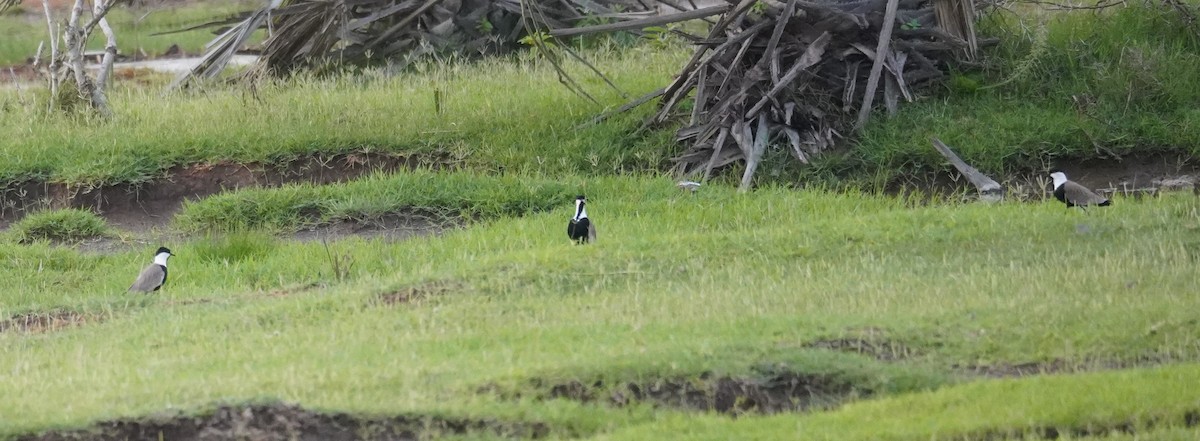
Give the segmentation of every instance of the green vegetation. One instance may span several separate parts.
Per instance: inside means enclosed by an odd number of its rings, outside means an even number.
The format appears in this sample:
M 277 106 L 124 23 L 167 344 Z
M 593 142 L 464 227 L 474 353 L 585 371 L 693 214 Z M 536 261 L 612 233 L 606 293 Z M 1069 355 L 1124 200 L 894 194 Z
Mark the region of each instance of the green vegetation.
M 94 420 L 252 400 L 286 400 L 317 409 L 390 414 L 406 412 L 549 423 L 554 434 L 612 439 L 727 438 L 804 430 L 815 439 L 923 439 L 1040 427 L 1081 428 L 1116 420 L 1181 425 L 1182 414 L 1200 401 L 1193 387 L 1200 373 L 1192 363 L 1157 369 L 968 383 L 951 367 L 1059 360 L 1083 368 L 1144 360 L 1189 361 L 1200 355 L 1193 312 L 1200 306 L 1193 263 L 1200 238 L 1200 205 L 1190 194 L 1128 201 L 1086 214 L 1057 203 L 922 206 L 887 197 L 764 188 L 748 195 L 715 185 L 693 195 L 678 191 L 664 178 L 588 178 L 585 189 L 601 233 L 599 243 L 571 246 L 562 231 L 570 210 L 570 192 L 554 212 L 491 220 L 437 237 L 393 243 L 352 239 L 329 244 L 333 252 L 352 254 L 355 264 L 340 283 L 321 244 L 280 242 L 257 233 L 175 244 L 169 286 L 152 296 L 132 296 L 122 291 L 154 249 L 100 256 L 44 246 L 0 245 L 3 315 L 70 308 L 99 320 L 50 334 L 0 333 L 0 371 L 14 373 L 1 387 L 0 433 L 85 425 Z M 699 380 L 704 372 L 754 379 L 780 369 L 826 373 L 873 394 L 841 409 L 807 415 L 720 417 L 642 405 L 624 409 L 558 400 L 516 399 L 480 392 L 485 386 L 528 391 L 533 378 L 551 384 L 572 379 L 647 382 L 662 378 Z M 913 356 L 890 362 L 806 347 L 815 340 L 862 336 L 865 331 L 910 348 Z M 463 177 L 482 190 L 489 185 L 508 193 L 508 181 Z M 297 188 L 247 192 L 246 200 L 265 200 Z M 418 301 L 387 303 L 396 292 L 424 296 Z M 349 185 L 329 190 L 331 197 L 355 192 Z M 444 176 L 426 179 L 437 189 Z M 571 190 L 579 178 L 561 180 Z
M 472 219 L 494 219 L 550 210 L 575 197 L 563 182 L 544 179 L 523 179 L 515 176 L 493 177 L 459 173 L 439 173 L 415 171 L 389 175 L 378 175 L 344 184 L 323 186 L 295 185 L 282 188 L 242 191 L 223 194 L 186 204 L 176 220 L 183 230 L 294 230 L 304 226 L 342 220 L 366 220 L 400 212 L 415 213 L 434 217 L 439 220 Z
M 569 66 L 603 104 L 596 106 L 564 89 L 550 67 L 529 57 L 478 62 L 447 61 L 423 64 L 396 78 L 374 69 L 355 77 L 297 77 L 265 84 L 250 94 L 240 88 L 213 87 L 201 93 L 184 93 L 162 98 L 157 89 L 120 89 L 113 94 L 118 118 L 111 122 L 81 122 L 79 116 L 45 115 L 35 100 L 0 94 L 0 113 L 12 114 L 0 120 L 0 130 L 30 133 L 0 142 L 0 153 L 11 159 L 0 165 L 0 183 L 30 179 L 82 184 L 135 183 L 151 179 L 172 165 L 209 161 L 282 162 L 304 155 L 365 151 L 414 156 L 427 163 L 450 162 L 481 171 L 600 175 L 661 169 L 675 149 L 670 128 L 633 133 L 651 105 L 600 125 L 577 128 L 596 113 L 626 101 L 574 63 Z M 1200 85 L 1189 67 L 1200 61 L 1200 44 L 1187 24 L 1155 6 L 1127 6 L 1096 13 L 1047 14 L 1026 39 L 1010 37 L 987 49 L 988 70 L 954 73 L 945 90 L 903 108 L 895 118 L 879 116 L 849 153 L 827 155 L 810 167 L 794 169 L 782 150 L 769 153 L 760 179 L 877 188 L 913 177 L 925 179 L 950 168 L 929 146 L 929 137 L 940 137 L 985 172 L 1003 177 L 1038 170 L 1061 159 L 1100 155 L 1163 154 L 1187 157 L 1200 153 L 1200 120 L 1190 104 L 1200 99 Z M 606 46 L 590 50 L 588 57 L 631 96 L 665 85 L 688 53 L 678 44 L 636 46 L 619 56 Z M 1019 28 L 1015 18 L 1000 14 L 986 20 L 983 27 L 998 35 Z
M 253 8 L 256 4 L 243 1 L 221 0 L 196 5 L 162 6 L 132 9 L 123 5 L 113 9 L 107 17 L 117 36 L 119 54 L 134 55 L 143 52 L 150 55 L 160 55 L 175 43 L 186 53 L 197 54 L 203 50 L 203 46 L 215 37 L 211 29 L 206 29 L 156 36 L 152 34 L 182 29 Z M 41 8 L 18 13 L 0 14 L 0 29 L 4 29 L 4 38 L 0 38 L 0 66 L 22 64 L 35 55 L 40 42 L 47 42 L 47 25 Z M 98 29 L 89 41 L 88 50 L 102 50 L 106 41 Z M 65 20 L 67 12 L 60 12 L 59 19 Z
M 29 243 L 40 240 L 67 242 L 102 237 L 110 234 L 109 228 L 104 220 L 91 211 L 78 209 L 62 209 L 37 212 L 26 216 L 9 228 L 8 234 L 16 241 L 20 243 Z
M 1098 152 L 1192 154 L 1196 146 L 1196 38 L 1158 11 L 1132 7 L 1089 15 L 1049 17 L 1043 36 L 999 45 L 988 71 L 955 74 L 946 91 L 866 130 L 861 148 L 797 171 L 768 162 L 761 187 L 743 195 L 715 181 L 690 194 L 658 175 L 675 149 L 670 127 L 635 132 L 649 106 L 592 127 L 579 124 L 626 99 L 589 78 L 598 106 L 561 88 L 553 69 L 530 57 L 474 62 L 424 62 L 398 77 L 373 69 L 356 76 L 301 76 L 263 83 L 253 91 L 221 85 L 166 96 L 122 83 L 112 94 L 118 117 L 108 122 L 44 112 L 27 91 L 0 92 L 0 132 L 20 134 L 0 140 L 0 183 L 40 180 L 85 185 L 151 182 L 173 166 L 196 163 L 282 164 L 296 158 L 386 154 L 411 159 L 419 168 L 328 186 L 302 185 L 233 191 L 184 204 L 171 227 L 192 234 L 102 255 L 24 237 L 101 234 L 108 229 L 96 216 L 81 210 L 35 214 L 10 228 L 15 241 L 0 242 L 0 397 L 0 438 L 172 411 L 197 413 L 224 403 L 288 401 L 316 410 L 382 415 L 410 414 L 548 424 L 551 439 L 772 439 L 794 436 L 818 440 L 1058 439 L 1089 440 L 1194 439 L 1200 403 L 1200 339 L 1195 312 L 1200 306 L 1200 200 L 1188 193 L 1116 199 L 1113 206 L 1084 212 L 1052 201 L 965 205 L 845 191 L 840 186 L 877 187 L 946 167 L 927 145 L 937 135 L 988 173 L 1027 171 L 1059 158 L 1094 157 Z M 687 384 L 702 388 L 723 377 L 767 386 L 790 373 L 819 379 L 823 407 L 806 413 L 721 415 L 641 402 L 617 408 L 606 399 L 635 385 Z M 326 223 L 367 221 L 408 212 L 467 223 L 438 235 L 400 241 L 346 238 L 325 243 L 282 240 L 273 234 Z M 601 46 L 590 55 L 631 96 L 662 86 L 688 54 L 670 42 L 616 54 Z M 150 296 L 124 292 L 160 244 L 176 252 L 166 287 Z M 585 246 L 571 245 L 563 231 L 577 193 L 586 193 L 600 240 Z M 598 395 L 591 403 L 551 397 L 556 387 L 577 382 Z M 1026 362 L 1055 372 L 1016 380 L 988 378 L 974 372 L 1009 373 Z M 18 324 L 61 315 L 73 317 L 63 329 Z M 882 352 L 844 350 L 856 341 Z M 815 184 L 803 191 L 787 187 L 796 179 Z M 1014 26 L 1001 17 L 986 26 Z
M 1033 14 L 1017 17 L 1002 12 L 983 22 L 986 29 L 1002 38 L 1000 45 L 986 51 L 991 69 L 954 75 L 945 92 L 903 107 L 895 118 L 876 115 L 880 123 L 871 125 L 849 157 L 831 157 L 803 172 L 824 180 L 857 175 L 875 186 L 914 176 L 924 178 L 953 169 L 930 147 L 929 138 L 936 136 L 955 148 L 963 158 L 985 172 L 1002 176 L 1040 170 L 1060 159 L 1077 159 L 1101 156 L 1166 154 L 1188 158 L 1200 154 L 1200 115 L 1193 104 L 1200 100 L 1200 78 L 1192 67 L 1200 61 L 1200 36 L 1171 9 L 1138 3 L 1097 12 L 1043 14 L 1044 23 L 1028 22 L 1033 29 L 1022 35 L 1016 19 L 1029 19 Z
M 211 161 L 280 163 L 304 155 L 356 152 L 384 153 L 414 157 L 427 163 L 454 163 L 485 171 L 579 173 L 618 173 L 659 169 L 672 148 L 670 132 L 654 132 L 636 136 L 629 135 L 645 113 L 621 116 L 605 124 L 576 128 L 603 109 L 562 88 L 552 68 L 540 61 L 492 60 L 473 63 L 432 63 L 415 68 L 416 73 L 392 78 L 374 70 L 359 77 L 297 78 L 264 85 L 254 95 L 236 88 L 161 97 L 159 89 L 117 89 L 112 98 L 118 116 L 114 122 L 81 121 L 79 116 L 46 115 L 34 101 L 9 101 L 18 116 L 0 118 L 0 132 L 30 134 L 0 141 L 0 183 L 31 179 L 83 184 L 136 183 L 156 177 L 172 165 Z M 661 87 L 685 53 L 636 48 L 623 55 L 596 53 L 615 83 L 632 95 Z M 586 85 L 606 105 L 621 105 L 625 100 L 593 77 Z M 435 110 L 434 90 L 440 91 L 440 115 Z M 572 66 L 581 79 L 588 76 L 578 64 Z

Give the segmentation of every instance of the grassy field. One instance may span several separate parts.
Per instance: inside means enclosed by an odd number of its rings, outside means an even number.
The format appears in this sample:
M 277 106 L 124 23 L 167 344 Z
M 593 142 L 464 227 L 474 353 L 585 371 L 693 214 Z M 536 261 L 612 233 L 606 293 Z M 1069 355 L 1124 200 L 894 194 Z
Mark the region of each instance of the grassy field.
M 796 432 L 812 439 L 941 439 L 1053 427 L 1068 432 L 1132 422 L 1185 438 L 1184 413 L 1200 408 L 1195 360 L 1200 348 L 1193 311 L 1200 305 L 1195 267 L 1200 205 L 1191 194 L 1128 201 L 1086 214 L 1054 202 L 998 205 L 912 204 L 895 198 L 766 188 L 744 196 L 717 186 L 693 195 L 679 192 L 667 180 L 648 178 L 591 178 L 585 183 L 601 238 L 590 246 L 570 246 L 562 230 L 570 213 L 569 196 L 552 212 L 485 220 L 442 236 L 394 243 L 353 239 L 332 243 L 331 254 L 352 256 L 355 265 L 340 283 L 321 244 L 285 242 L 253 231 L 172 245 L 171 280 L 162 293 L 138 297 L 122 292 L 153 250 L 97 256 L 44 245 L 0 245 L 3 314 L 72 310 L 86 321 L 78 327 L 42 335 L 0 331 L 0 371 L 13 373 L 0 387 L 0 433 L 10 434 L 172 409 L 195 410 L 220 402 L 280 399 L 318 409 L 390 414 L 405 412 L 548 423 L 554 437 L 726 439 L 770 438 Z M 529 398 L 539 390 L 529 381 L 618 384 L 676 378 L 700 382 L 704 372 L 754 379 L 780 369 L 826 375 L 859 391 L 846 407 L 803 415 L 725 417 L 643 405 L 626 408 Z M 1085 370 L 1150 360 L 1168 367 L 976 382 L 954 367 L 1056 361 Z M 908 357 L 892 361 L 808 347 L 815 340 L 862 336 L 864 332 L 905 348 Z M 522 400 L 478 392 L 484 386 L 526 393 Z M 464 177 L 436 174 L 423 177 L 433 187 Z M 188 213 L 229 203 L 219 198 L 190 207 Z M 353 186 L 325 190 L 330 197 L 355 194 Z M 257 190 L 244 196 L 245 203 L 273 198 Z M 398 292 L 421 300 L 387 305 Z M 505 184 L 480 177 L 475 188 Z M 563 181 L 569 187 L 584 188 L 583 178 Z
M 174 6 L 167 5 L 141 8 L 117 7 L 110 12 L 109 21 L 117 35 L 119 53 L 126 55 L 134 55 L 143 52 L 149 55 L 161 55 L 174 43 L 187 53 L 196 54 L 214 37 L 211 30 L 207 29 L 157 36 L 152 34 L 177 30 L 227 16 L 254 7 L 250 2 L 233 0 L 199 1 L 190 5 Z M 35 55 L 39 44 L 48 40 L 46 19 L 40 8 L 32 11 L 24 10 L 0 15 L 0 29 L 4 29 L 4 38 L 0 39 L 0 66 L 22 64 Z M 95 50 L 103 49 L 105 42 L 103 35 L 97 30 L 89 42 L 88 49 Z M 65 21 L 66 11 L 56 11 L 56 18 Z
M 846 186 L 873 189 L 946 169 L 926 143 L 938 135 L 987 172 L 1029 171 L 1063 158 L 1103 156 L 1096 152 L 1193 154 L 1196 147 L 1196 37 L 1157 12 L 1131 8 L 1090 15 L 1048 16 L 1045 32 L 995 47 L 988 69 L 954 75 L 949 87 L 868 129 L 857 148 L 799 171 L 769 160 L 758 189 L 741 195 L 717 180 L 691 195 L 660 174 L 675 149 L 670 127 L 633 134 L 648 108 L 587 128 L 578 124 L 627 100 L 592 78 L 584 82 L 601 103 L 590 103 L 564 90 L 552 69 L 528 56 L 473 62 L 427 62 L 395 77 L 371 70 L 357 76 L 293 77 L 248 89 L 220 85 L 164 96 L 153 88 L 120 82 L 112 94 L 118 117 L 107 121 L 42 111 L 37 89 L 0 91 L 0 133 L 0 185 L 30 180 L 87 185 L 155 182 L 172 166 L 204 162 L 277 163 L 316 154 L 359 152 L 412 156 L 427 167 L 326 186 L 302 185 L 235 191 L 185 203 L 165 230 L 174 253 L 165 289 L 147 296 L 124 292 L 160 244 L 136 242 L 137 250 L 96 253 L 46 243 L 43 235 L 133 242 L 141 232 L 119 231 L 87 211 L 47 211 L 27 216 L 0 237 L 0 440 L 51 429 L 82 428 L 97 421 L 178 412 L 198 415 L 223 404 L 287 402 L 322 411 L 546 424 L 548 439 L 1081 440 L 1188 440 L 1200 437 L 1200 333 L 1195 312 L 1200 306 L 1200 200 L 1190 193 L 1116 199 L 1112 207 L 1084 212 L 1050 200 L 990 205 L 846 191 Z M 714 388 L 725 379 L 765 388 L 792 377 L 806 378 L 822 403 L 805 412 L 722 414 L 649 401 L 614 407 L 606 398 L 667 385 Z M 399 241 L 340 238 L 327 244 L 284 239 L 278 234 L 329 222 L 360 221 L 413 212 L 458 227 L 442 234 Z M 620 54 L 600 47 L 588 54 L 631 97 L 662 86 L 689 54 L 682 46 L 645 46 Z M 564 235 L 573 196 L 582 192 L 599 231 L 598 243 L 574 247 Z M 576 383 L 598 400 L 582 402 L 554 392 Z M 461 437 L 488 440 L 499 435 L 484 431 Z M 985 26 L 1015 26 L 1004 17 Z

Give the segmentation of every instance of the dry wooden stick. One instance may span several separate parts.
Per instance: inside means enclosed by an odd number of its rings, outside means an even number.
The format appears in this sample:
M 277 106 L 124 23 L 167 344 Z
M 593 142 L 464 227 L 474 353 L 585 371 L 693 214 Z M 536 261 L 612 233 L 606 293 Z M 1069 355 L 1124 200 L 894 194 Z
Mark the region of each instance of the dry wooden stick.
M 875 53 L 876 54 L 868 80 L 862 106 L 859 111 L 858 117 L 854 126 L 854 131 L 860 131 L 865 125 L 869 117 L 874 98 L 885 57 L 878 55 L 887 52 L 896 15 L 898 0 L 888 0 L 880 35 Z
M 996 181 L 980 172 L 957 156 L 951 149 L 937 138 L 935 136 L 931 141 L 935 149 L 950 161 L 952 165 L 972 183 L 977 189 L 982 199 L 991 202 L 997 201 L 1003 198 L 1003 189 Z
M 797 0 L 789 0 L 776 24 L 766 48 L 764 54 L 772 56 L 772 59 L 777 61 L 779 57 L 776 51 L 779 41 L 788 22 L 795 11 Z M 770 71 L 773 79 L 776 83 L 780 82 L 779 72 L 777 63 L 772 63 Z
M 550 36 L 557 37 L 568 37 L 600 32 L 612 32 L 625 30 L 638 29 L 717 15 L 722 13 L 729 9 L 729 5 L 725 4 L 673 14 L 601 25 L 573 28 L 554 29 L 549 32 Z
M 661 88 L 644 95 L 634 100 L 627 103 L 616 109 L 602 113 L 587 122 L 576 127 L 578 129 L 599 123 L 617 114 L 623 113 L 648 102 L 662 95 L 666 88 Z

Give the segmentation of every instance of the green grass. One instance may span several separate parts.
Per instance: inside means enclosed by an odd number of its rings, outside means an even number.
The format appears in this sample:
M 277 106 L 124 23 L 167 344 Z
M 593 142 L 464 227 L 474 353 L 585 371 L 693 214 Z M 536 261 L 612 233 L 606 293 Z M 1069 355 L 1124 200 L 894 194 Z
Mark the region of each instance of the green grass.
M 488 220 L 439 236 L 393 243 L 352 239 L 330 244 L 332 252 L 352 254 L 355 264 L 342 283 L 335 277 L 322 244 L 281 242 L 257 233 L 168 244 L 175 252 L 169 285 L 153 296 L 133 296 L 122 292 L 158 244 L 133 253 L 90 255 L 44 245 L 0 245 L 1 315 L 69 308 L 104 320 L 50 334 L 0 333 L 0 372 L 12 373 L 0 386 L 0 433 L 11 434 L 173 409 L 195 410 L 220 402 L 281 399 L 317 409 L 389 414 L 405 412 L 548 422 L 556 435 L 612 439 L 771 438 L 799 432 L 812 439 L 930 439 L 1041 427 L 1078 428 L 1111 420 L 1143 422 L 1159 416 L 1181 424 L 1183 411 L 1200 406 L 1198 365 L 1016 380 L 968 382 L 949 366 L 1057 360 L 1086 365 L 1092 360 L 1119 362 L 1151 357 L 1188 362 L 1200 355 L 1194 311 L 1200 304 L 1194 266 L 1200 235 L 1200 204 L 1189 194 L 1139 200 L 1119 199 L 1105 210 L 1068 210 L 1057 202 L 987 205 L 913 204 L 886 197 L 766 188 L 745 195 L 714 185 L 694 195 L 680 192 L 665 178 L 588 178 L 589 211 L 601 231 L 597 244 L 571 246 L 562 230 L 570 212 L 569 198 L 552 212 Z M 620 409 L 555 400 L 506 400 L 476 391 L 484 385 L 528 389 L 530 379 L 645 381 L 661 378 L 698 378 L 702 372 L 757 378 L 766 366 L 841 373 L 839 377 L 880 394 L 825 413 L 732 419 L 643 406 Z M 805 342 L 858 334 L 869 328 L 916 350 L 918 357 L 893 363 L 805 348 Z M 429 286 L 449 287 L 416 304 L 382 305 L 377 296 Z M 479 180 L 479 184 L 506 188 L 503 180 Z
M 230 192 L 185 204 L 175 223 L 185 231 L 213 230 L 224 231 L 238 231 L 262 229 L 293 231 L 301 227 L 341 220 L 371 220 L 395 213 L 406 213 L 430 216 L 442 221 L 494 219 L 550 210 L 575 197 L 566 183 L 542 178 L 527 179 L 514 176 L 494 177 L 461 173 L 440 173 L 418 171 L 387 175 L 381 174 L 343 184 L 323 186 L 307 185 L 293 185 L 282 188 Z
M 203 51 L 203 46 L 215 37 L 210 28 L 157 36 L 151 34 L 177 30 L 232 15 L 237 12 L 257 7 L 251 3 L 233 0 L 217 0 L 182 6 L 164 6 L 131 9 L 127 6 L 118 6 L 108 14 L 109 22 L 117 36 L 118 49 L 121 54 L 132 55 L 144 52 L 149 55 L 160 55 L 174 43 L 187 53 L 197 54 Z M 18 13 L 0 14 L 0 28 L 5 29 L 5 38 L 0 39 L 0 66 L 22 64 L 35 55 L 39 44 L 48 40 L 45 18 L 40 7 L 35 10 Z M 106 41 L 98 28 L 89 41 L 88 50 L 102 50 Z M 58 11 L 55 19 L 65 23 L 67 11 Z M 44 50 L 43 58 L 49 55 L 48 45 Z
M 29 243 L 42 240 L 67 242 L 107 236 L 111 233 L 104 219 L 90 211 L 77 209 L 63 209 L 37 212 L 26 216 L 11 226 L 8 230 L 9 237 L 20 243 Z
M 31 179 L 84 184 L 134 183 L 156 178 L 172 165 L 211 161 L 280 163 L 299 156 L 345 152 L 369 152 L 413 156 L 428 163 L 452 163 L 477 170 L 537 173 L 621 173 L 659 169 L 674 148 L 667 131 L 630 136 L 645 111 L 624 115 L 602 125 L 576 128 L 606 107 L 623 104 L 626 100 L 584 73 L 578 64 L 570 67 L 605 106 L 593 105 L 563 88 L 553 70 L 542 61 L 492 60 L 473 63 L 432 63 L 419 66 L 410 74 L 390 78 L 375 70 L 358 77 L 296 78 L 265 85 L 252 94 L 240 89 L 217 89 L 202 93 L 182 93 L 163 98 L 158 89 L 117 88 L 111 99 L 118 115 L 112 122 L 91 121 L 77 115 L 46 115 L 36 100 L 9 93 L 7 105 L 0 105 L 0 131 L 28 134 L 0 140 L 0 184 Z M 687 53 L 640 47 L 620 56 L 601 51 L 594 56 L 616 83 L 632 95 L 660 87 Z M 440 90 L 442 114 L 435 113 L 434 90 Z
M 0 165 L 0 184 L 33 179 L 87 185 L 146 182 L 173 165 L 210 161 L 279 162 L 306 155 L 366 151 L 415 156 L 428 163 L 450 162 L 479 171 L 593 175 L 662 170 L 676 151 L 670 127 L 634 133 L 651 105 L 600 125 L 579 129 L 578 125 L 602 110 L 626 102 L 574 63 L 570 67 L 603 105 L 596 106 L 568 92 L 551 69 L 524 56 L 476 62 L 427 62 L 396 78 L 371 69 L 361 75 L 320 78 L 300 76 L 267 84 L 252 91 L 213 85 L 203 92 L 161 96 L 158 88 L 120 87 L 112 95 L 118 118 L 107 123 L 76 115 L 46 115 L 34 92 L 0 94 L 0 130 L 28 134 L 0 141 L 0 153 L 11 159 Z M 1003 178 L 1041 170 L 1061 162 L 1103 155 L 1164 155 L 1186 158 L 1200 154 L 1200 115 L 1192 106 L 1200 97 L 1200 78 L 1188 67 L 1200 62 L 1200 43 L 1188 26 L 1156 6 L 1127 6 L 1096 13 L 1043 14 L 1026 37 L 1006 34 L 1020 28 L 1013 17 L 999 13 L 980 24 L 985 33 L 1004 36 L 1002 43 L 985 50 L 986 69 L 953 73 L 945 88 L 929 91 L 927 98 L 905 106 L 893 119 L 878 115 L 849 153 L 826 155 L 810 167 L 798 168 L 781 149 L 768 153 L 759 182 L 817 183 L 848 187 L 882 188 L 913 180 L 921 183 L 950 172 L 950 167 L 928 144 L 937 135 L 984 172 Z M 689 52 L 677 44 L 632 46 L 625 55 L 613 55 L 611 44 L 588 50 L 588 57 L 632 96 L 666 85 Z M 442 114 L 435 112 L 434 91 L 441 93 Z
M 1172 155 L 1187 158 L 1200 154 L 1200 114 L 1193 108 L 1200 96 L 1200 78 L 1191 67 L 1200 61 L 1200 37 L 1172 11 L 1138 3 L 1099 12 L 1043 13 L 1042 24 L 1030 14 L 1020 16 L 1033 31 L 1021 35 L 1016 18 L 1004 12 L 983 21 L 984 32 L 1000 36 L 1002 43 L 984 52 L 990 69 L 954 74 L 945 90 L 933 91 L 929 98 L 904 106 L 893 119 L 878 113 L 851 154 L 827 157 L 803 175 L 833 181 L 848 177 L 877 186 L 952 172 L 950 165 L 930 146 L 929 138 L 937 136 L 952 147 L 968 162 L 985 172 L 1002 177 L 1043 170 L 1059 162 L 1108 155 Z

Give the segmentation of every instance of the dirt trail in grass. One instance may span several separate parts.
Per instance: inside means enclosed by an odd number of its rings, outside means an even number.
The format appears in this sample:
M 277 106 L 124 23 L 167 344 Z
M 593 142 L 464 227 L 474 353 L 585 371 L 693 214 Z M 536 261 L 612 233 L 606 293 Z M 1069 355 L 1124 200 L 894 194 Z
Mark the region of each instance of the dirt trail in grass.
M 169 440 L 173 441 L 239 439 L 266 441 L 282 440 L 317 441 L 382 440 L 427 440 L 449 435 L 483 433 L 506 438 L 534 439 L 546 436 L 549 431 L 545 424 L 461 419 L 415 415 L 384 417 L 370 417 L 339 413 L 319 413 L 296 406 L 283 404 L 224 406 L 206 415 L 129 419 L 100 422 L 89 428 L 80 430 L 54 431 L 17 437 L 19 441 L 98 440 Z
M 175 166 L 167 170 L 162 177 L 139 185 L 121 184 L 92 188 L 45 182 L 23 182 L 0 189 L 0 230 L 5 229 L 28 213 L 47 208 L 83 208 L 95 211 L 116 229 L 132 233 L 138 239 L 157 240 L 169 238 L 172 233 L 165 230 L 185 201 L 199 199 L 228 190 L 261 187 L 275 187 L 292 183 L 330 184 L 351 180 L 376 172 L 391 172 L 442 163 L 436 158 L 417 158 L 377 154 L 352 153 L 327 156 L 318 155 L 278 164 L 254 163 L 242 164 L 227 162 Z M 294 237 L 299 240 L 317 240 L 352 235 L 398 239 L 440 232 L 445 227 L 424 218 L 397 214 L 371 223 L 345 222 L 299 232 Z M 99 239 L 78 244 L 78 248 L 89 251 L 106 252 L 139 246 L 112 239 Z

